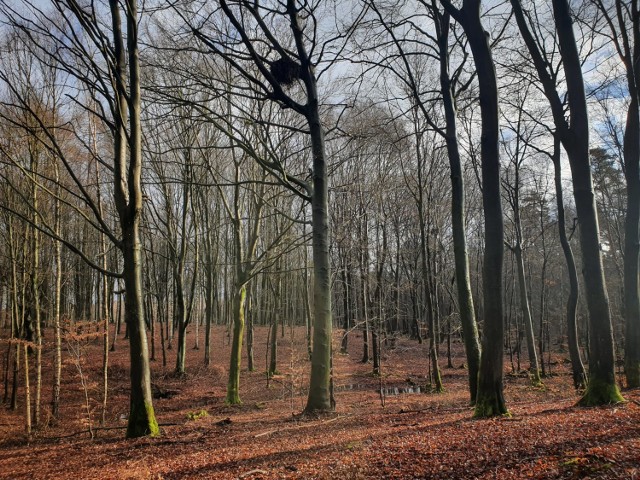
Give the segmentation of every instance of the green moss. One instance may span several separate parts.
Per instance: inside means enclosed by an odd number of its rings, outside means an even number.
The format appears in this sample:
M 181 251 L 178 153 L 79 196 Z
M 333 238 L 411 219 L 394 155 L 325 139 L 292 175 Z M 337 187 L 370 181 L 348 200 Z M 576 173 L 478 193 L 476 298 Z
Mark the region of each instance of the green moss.
M 616 384 L 603 381 L 598 379 L 590 378 L 588 382 L 587 388 L 582 398 L 579 400 L 578 405 L 586 407 L 595 406 L 607 405 L 624 402 L 626 401 L 622 396 Z
M 362 446 L 362 442 L 360 441 L 354 441 L 346 444 L 345 445 L 345 449 L 348 450 L 353 450 L 360 449 Z
M 488 418 L 498 416 L 511 416 L 506 407 L 499 402 L 498 399 L 484 398 L 476 401 L 473 418 Z
M 198 411 L 188 412 L 186 416 L 188 420 L 194 421 L 199 419 L 202 418 L 209 416 L 208 411 L 204 409 L 202 409 Z
M 155 417 L 153 405 L 149 402 L 144 402 L 144 410 L 137 408 L 136 404 L 132 404 L 130 413 L 126 436 L 128 438 L 136 438 L 146 436 L 155 437 L 160 435 L 160 431 Z
M 559 465 L 562 470 L 571 475 L 571 478 L 591 478 L 594 474 L 605 473 L 613 467 L 612 463 L 604 461 L 598 456 L 586 454 L 587 455 L 569 458 L 561 462 Z
M 539 369 L 531 369 L 529 375 L 530 380 L 533 387 L 539 388 L 540 387 L 544 387 L 544 385 L 541 379 L 540 373 Z
M 241 399 L 240 399 L 238 390 L 236 389 L 228 389 L 225 401 L 226 406 L 227 405 L 241 405 L 242 403 Z

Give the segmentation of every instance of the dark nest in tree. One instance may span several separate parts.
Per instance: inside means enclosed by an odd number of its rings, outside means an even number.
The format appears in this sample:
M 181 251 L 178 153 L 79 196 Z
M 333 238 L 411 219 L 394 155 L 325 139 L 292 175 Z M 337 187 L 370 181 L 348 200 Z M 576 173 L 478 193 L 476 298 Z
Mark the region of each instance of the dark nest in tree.
M 270 63 L 270 71 L 277 82 L 281 85 L 288 86 L 293 84 L 295 80 L 301 78 L 301 66 L 293 60 L 287 57 L 283 57 Z

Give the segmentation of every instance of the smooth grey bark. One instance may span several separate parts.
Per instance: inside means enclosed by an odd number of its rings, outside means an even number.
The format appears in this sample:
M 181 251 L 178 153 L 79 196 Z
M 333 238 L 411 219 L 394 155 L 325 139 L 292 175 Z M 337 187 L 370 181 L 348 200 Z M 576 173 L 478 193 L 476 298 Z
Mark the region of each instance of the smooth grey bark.
M 351 313 L 350 298 L 352 293 L 347 272 L 348 267 L 347 264 L 348 260 L 344 257 L 343 261 L 343 265 L 341 269 L 341 274 L 343 299 L 343 328 L 344 332 L 341 341 L 340 354 L 348 354 L 348 336 L 350 328 L 350 321 Z
M 31 233 L 32 260 L 31 285 L 32 305 L 33 314 L 35 341 L 35 372 L 36 376 L 33 423 L 37 429 L 40 425 L 41 395 L 42 387 L 42 338 L 41 323 L 39 278 L 40 260 L 40 237 L 38 228 L 39 222 L 39 209 L 38 184 L 35 180 L 32 185 L 32 220 L 34 227 Z M 30 145 L 30 167 L 33 175 L 38 176 L 38 148 L 34 145 Z
M 514 169 L 513 183 L 507 186 L 509 202 L 513 212 L 513 219 L 515 234 L 515 246 L 506 244 L 515 256 L 518 281 L 520 306 L 521 310 L 529 360 L 529 371 L 533 385 L 541 385 L 541 379 L 532 318 L 525 269 L 520 199 L 521 185 L 521 168 L 523 160 L 524 148 L 521 144 L 522 134 L 522 121 L 523 109 L 519 108 L 515 130 L 516 136 L 515 147 L 511 161 Z
M 326 152 L 324 142 L 324 133 L 319 113 L 319 105 L 315 77 L 311 72 L 311 67 L 302 43 L 302 32 L 299 26 L 295 28 L 297 35 L 298 50 L 303 52 L 305 73 L 304 78 L 308 93 L 307 120 L 310 129 L 313 163 L 313 187 L 311 203 L 312 209 L 312 252 L 314 267 L 313 301 L 314 319 L 312 343 L 311 371 L 309 392 L 305 412 L 326 411 L 333 410 L 330 388 L 330 376 L 332 327 L 329 240 L 328 189 L 328 177 Z M 291 9 L 292 23 L 298 24 L 298 18 Z M 289 0 L 291 7 L 293 2 Z
M 304 34 L 294 0 L 287 0 L 287 10 L 291 23 L 291 28 L 301 65 L 301 79 L 306 87 L 307 99 L 304 112 L 309 128 L 312 158 L 312 190 L 311 197 L 312 219 L 312 252 L 314 267 L 313 303 L 314 319 L 313 328 L 310 383 L 305 412 L 310 413 L 322 411 L 332 411 L 334 407 L 331 391 L 332 319 L 331 305 L 329 213 L 328 174 L 326 150 L 324 140 L 324 130 L 320 116 L 318 95 L 315 72 L 304 43 Z
M 272 330 L 272 334 L 270 338 L 270 355 L 268 371 L 268 375 L 272 376 L 278 373 L 277 368 L 278 343 L 277 338 L 277 327 L 280 319 L 284 317 L 284 313 L 282 293 L 282 280 L 280 270 L 280 259 L 278 259 L 275 264 L 277 273 L 275 281 L 276 285 L 273 289 L 274 300 L 272 305 L 273 307 L 271 328 Z
M 234 158 L 235 168 L 235 180 L 233 202 L 231 206 L 223 196 L 224 204 L 230 218 L 232 226 L 233 245 L 234 278 L 232 282 L 233 293 L 232 306 L 232 315 L 233 327 L 231 345 L 232 349 L 231 354 L 226 397 L 225 402 L 232 405 L 242 403 L 239 395 L 240 375 L 240 370 L 242 355 L 242 344 L 245 327 L 245 322 L 247 287 L 253 273 L 255 266 L 254 258 L 260 233 L 260 219 L 263 202 L 262 192 L 256 194 L 257 202 L 254 214 L 254 223 L 247 237 L 247 244 L 245 245 L 245 235 L 242 227 L 244 222 L 240 208 L 241 199 L 240 184 L 240 162 Z
M 599 228 L 589 160 L 589 122 L 580 60 L 573 31 L 573 26 L 569 6 L 567 0 L 552 0 L 556 27 L 569 96 L 570 125 L 569 132 L 560 130 L 561 138 L 568 155 L 572 173 L 574 194 L 580 230 L 580 237 L 583 254 L 583 268 L 586 296 L 589 315 L 590 336 L 589 375 L 587 389 L 581 401 L 582 405 L 598 405 L 621 401 L 622 399 L 615 381 L 615 367 L 611 318 L 600 247 Z
M 178 232 L 172 232 L 172 221 L 169 217 L 167 220 L 169 240 L 175 289 L 174 323 L 178 331 L 178 337 L 175 373 L 179 375 L 185 375 L 186 345 L 186 330 L 190 322 L 190 314 L 191 308 L 187 304 L 185 296 L 185 265 L 187 253 L 187 222 L 188 212 L 191 205 L 191 178 L 190 155 L 187 148 L 185 155 L 185 174 L 182 186 L 182 199 L 180 227 L 180 241 L 176 237 Z M 167 217 L 173 216 L 169 202 L 169 196 L 167 193 Z M 189 298 L 193 299 L 194 290 Z
M 433 304 L 433 299 L 435 294 L 431 280 L 432 274 L 429 264 L 431 257 L 427 222 L 425 218 L 425 187 L 423 167 L 425 163 L 425 159 L 420 145 L 421 141 L 421 134 L 416 134 L 416 147 L 418 164 L 417 173 L 417 179 L 418 185 L 415 200 L 417 205 L 420 235 L 420 257 L 422 274 L 423 292 L 426 304 L 426 308 L 429 342 L 429 357 L 431 370 L 429 374 L 434 391 L 441 392 L 444 390 L 439 367 L 437 347 L 436 310 Z

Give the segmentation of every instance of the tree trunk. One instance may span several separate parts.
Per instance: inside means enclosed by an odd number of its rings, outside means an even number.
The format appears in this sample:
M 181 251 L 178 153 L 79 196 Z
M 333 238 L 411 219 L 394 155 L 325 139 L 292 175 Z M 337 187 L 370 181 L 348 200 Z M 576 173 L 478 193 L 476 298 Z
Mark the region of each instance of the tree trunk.
M 144 318 L 141 273 L 142 268 L 141 243 L 139 235 L 139 227 L 142 211 L 141 165 L 142 159 L 141 149 L 142 139 L 140 120 L 140 75 L 137 39 L 138 22 L 136 1 L 126 4 L 127 43 L 129 72 L 129 93 L 126 88 L 124 37 L 121 28 L 120 4 L 115 0 L 110 0 L 114 45 L 118 89 L 116 93 L 117 102 L 115 138 L 114 142 L 115 160 L 114 176 L 115 180 L 114 194 L 122 231 L 123 275 L 126 293 L 125 304 L 125 321 L 129 335 L 130 351 L 130 410 L 126 436 L 130 438 L 148 435 L 155 436 L 159 434 L 152 401 L 148 349 Z M 129 129 L 128 136 L 125 127 L 128 107 Z M 129 146 L 129 155 L 127 155 L 127 142 Z
M 583 273 L 589 319 L 589 379 L 587 389 L 580 403 L 584 405 L 598 405 L 618 402 L 622 399 L 615 381 L 612 327 L 608 295 L 606 289 L 600 246 L 598 221 L 592 182 L 589 155 L 589 122 L 580 59 L 574 35 L 571 14 L 567 0 L 552 0 L 555 24 L 567 86 L 569 109 L 569 124 L 567 124 L 564 105 L 556 88 L 556 81 L 549 71 L 549 60 L 544 58 L 527 24 L 519 0 L 511 0 L 516 20 L 533 61 L 546 96 L 549 101 L 557 133 L 568 156 L 572 174 L 574 195 L 580 230 L 580 240 L 583 256 Z M 571 326 L 569 335 L 573 335 Z
M 521 246 L 519 243 L 513 248 L 516 261 L 519 289 L 520 305 L 523 316 L 523 320 L 529 358 L 529 371 L 531 380 L 534 386 L 541 385 L 541 380 L 535 341 L 531 311 L 529 306 L 528 291 L 526 283 L 524 260 Z M 518 213 L 516 222 L 519 222 L 519 215 Z
M 55 350 L 53 364 L 53 395 L 51 401 L 51 414 L 56 420 L 60 412 L 60 379 L 62 371 L 62 326 L 60 322 L 60 311 L 62 296 L 62 243 L 55 241 L 55 252 L 54 257 L 56 268 L 55 288 L 53 301 L 54 303 L 53 318 L 54 338 Z M 58 188 L 55 205 L 55 229 L 56 235 L 60 235 L 60 204 L 59 195 L 61 188 L 58 181 L 59 180 L 58 169 L 56 165 L 55 171 Z
M 330 369 L 332 332 L 330 265 L 329 244 L 328 183 L 327 163 L 324 142 L 324 135 L 320 119 L 317 95 L 314 81 L 309 93 L 308 112 L 308 121 L 310 130 L 313 160 L 312 227 L 312 245 L 314 269 L 314 297 L 313 306 L 314 313 L 313 346 L 309 393 L 305 409 L 307 413 L 318 411 L 330 411 L 334 409 L 331 403 L 330 386 L 331 373 Z
M 279 272 L 281 268 L 279 259 L 276 263 L 277 275 L 273 306 L 274 310 L 272 318 L 273 324 L 272 322 L 273 333 L 271 337 L 270 356 L 270 360 L 268 374 L 270 376 L 277 374 L 277 360 L 278 346 L 276 333 L 278 324 L 281 317 L 283 317 L 282 286 L 281 274 Z
M 24 343 L 24 359 L 25 381 L 24 387 L 25 399 L 25 427 L 28 440 L 31 438 L 32 425 L 31 418 L 31 400 L 29 372 L 29 354 L 28 347 L 27 343 Z
M 465 232 L 465 191 L 457 133 L 457 120 L 449 73 L 448 46 L 449 15 L 445 13 L 441 18 L 440 24 L 442 29 L 439 39 L 440 65 L 440 84 L 443 97 L 446 125 L 446 143 L 451 173 L 451 209 L 453 244 L 455 268 L 455 275 L 458 298 L 458 304 L 469 374 L 468 378 L 471 404 L 475 404 L 477 391 L 478 373 L 480 361 L 480 345 L 471 289 L 468 257 Z
M 484 323 L 482 345 L 475 413 L 475 417 L 483 417 L 506 414 L 507 410 L 503 394 L 503 350 L 504 338 L 502 290 L 503 252 L 503 219 L 501 202 L 500 183 L 498 94 L 496 74 L 488 38 L 480 19 L 480 0 L 464 0 L 462 10 L 457 10 L 446 0 L 441 0 L 446 9 L 462 26 L 469 41 L 478 76 L 482 126 L 481 131 L 481 155 L 482 193 L 485 228 L 485 242 L 483 274 Z
M 254 304 L 255 300 L 255 291 L 257 286 L 255 281 L 249 288 L 246 324 L 247 362 L 247 369 L 251 372 L 255 370 L 254 359 L 254 329 L 256 309 Z
M 553 0 L 553 7 L 561 55 L 569 94 L 570 132 L 564 132 L 564 144 L 571 167 L 576 208 L 580 227 L 580 237 L 583 256 L 583 271 L 589 316 L 590 334 L 589 376 L 587 389 L 580 403 L 584 405 L 598 405 L 618 402 L 623 400 L 615 381 L 615 368 L 611 319 L 600 248 L 599 228 L 589 160 L 589 134 L 588 115 L 580 60 L 574 35 L 570 10 L 567 0 Z
M 175 373 L 182 376 L 185 372 L 186 342 L 186 331 L 187 327 L 185 302 L 183 284 L 183 275 L 181 271 L 181 266 L 175 265 L 174 270 L 175 287 L 174 320 L 177 326 L 178 336 L 176 362 Z M 182 264 L 182 259 L 178 261 Z
M 361 284 L 361 301 L 362 323 L 363 345 L 363 354 L 361 363 L 368 363 L 370 359 L 369 330 L 370 330 L 369 313 L 369 307 L 367 299 L 367 294 L 368 284 L 364 273 L 363 272 Z
M 211 229 L 209 213 L 209 209 L 204 207 L 205 225 L 205 261 L 206 265 L 205 272 L 205 328 L 204 351 L 204 362 L 205 366 L 209 366 L 211 362 L 211 330 L 214 314 L 214 278 L 215 274 L 213 258 L 213 242 L 211 236 Z
M 242 342 L 244 331 L 245 321 L 246 284 L 242 279 L 238 279 L 239 285 L 233 298 L 233 335 L 231 345 L 231 350 L 229 374 L 225 403 L 231 405 L 242 404 L 239 394 L 240 373 L 242 354 Z
M 341 341 L 340 354 L 348 354 L 348 337 L 350 326 L 350 301 L 351 289 L 348 283 L 347 266 L 347 261 L 345 258 L 344 262 L 344 266 L 341 272 L 342 276 L 343 294 L 343 328 L 344 332 Z
M 33 212 L 32 221 L 34 226 L 31 233 L 32 239 L 32 244 L 31 287 L 33 319 L 35 326 L 35 353 L 36 359 L 35 371 L 36 377 L 34 407 L 34 416 L 33 423 L 37 429 L 40 425 L 40 411 L 42 380 L 42 341 L 39 285 L 40 251 L 39 231 L 37 227 L 39 223 L 38 202 L 38 183 L 34 181 L 32 187 L 32 194 Z M 31 169 L 34 175 L 38 175 L 38 163 L 37 158 L 38 152 L 32 150 L 30 154 L 31 156 Z M 31 145 L 30 149 L 35 148 Z
M 628 108 L 624 140 L 624 150 L 627 203 L 625 222 L 624 279 L 625 342 L 625 373 L 627 385 L 630 389 L 640 387 L 640 309 L 639 276 L 640 238 L 639 232 L 640 212 L 640 125 L 638 92 L 631 96 L 631 101 Z

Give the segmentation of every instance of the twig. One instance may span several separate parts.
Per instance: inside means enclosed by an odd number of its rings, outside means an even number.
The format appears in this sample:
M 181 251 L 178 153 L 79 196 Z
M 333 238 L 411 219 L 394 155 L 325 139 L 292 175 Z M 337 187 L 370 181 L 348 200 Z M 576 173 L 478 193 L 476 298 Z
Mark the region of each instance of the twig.
M 58 440 L 68 438 L 89 432 L 88 430 L 84 430 L 65 435 L 49 437 L 40 437 L 44 440 Z M 115 426 L 111 427 L 94 427 L 93 431 L 122 430 L 127 428 L 127 426 Z M 183 425 L 178 423 L 163 423 L 158 425 L 162 427 L 173 426 L 178 426 Z
M 298 425 L 294 427 L 285 428 L 281 429 L 277 429 L 264 432 L 254 435 L 254 438 L 258 438 L 260 437 L 269 435 L 281 431 L 313 427 L 326 424 L 331 423 L 340 419 L 345 418 L 350 415 L 343 415 L 334 418 L 317 423 Z
M 396 413 L 400 414 L 423 413 L 428 411 L 449 412 L 456 412 L 469 410 L 473 407 L 469 406 L 452 408 L 440 408 L 432 406 L 424 408 L 408 410 L 402 409 Z
M 255 469 L 247 472 L 238 476 L 238 479 L 242 479 L 255 474 L 266 474 L 269 472 L 259 469 Z

